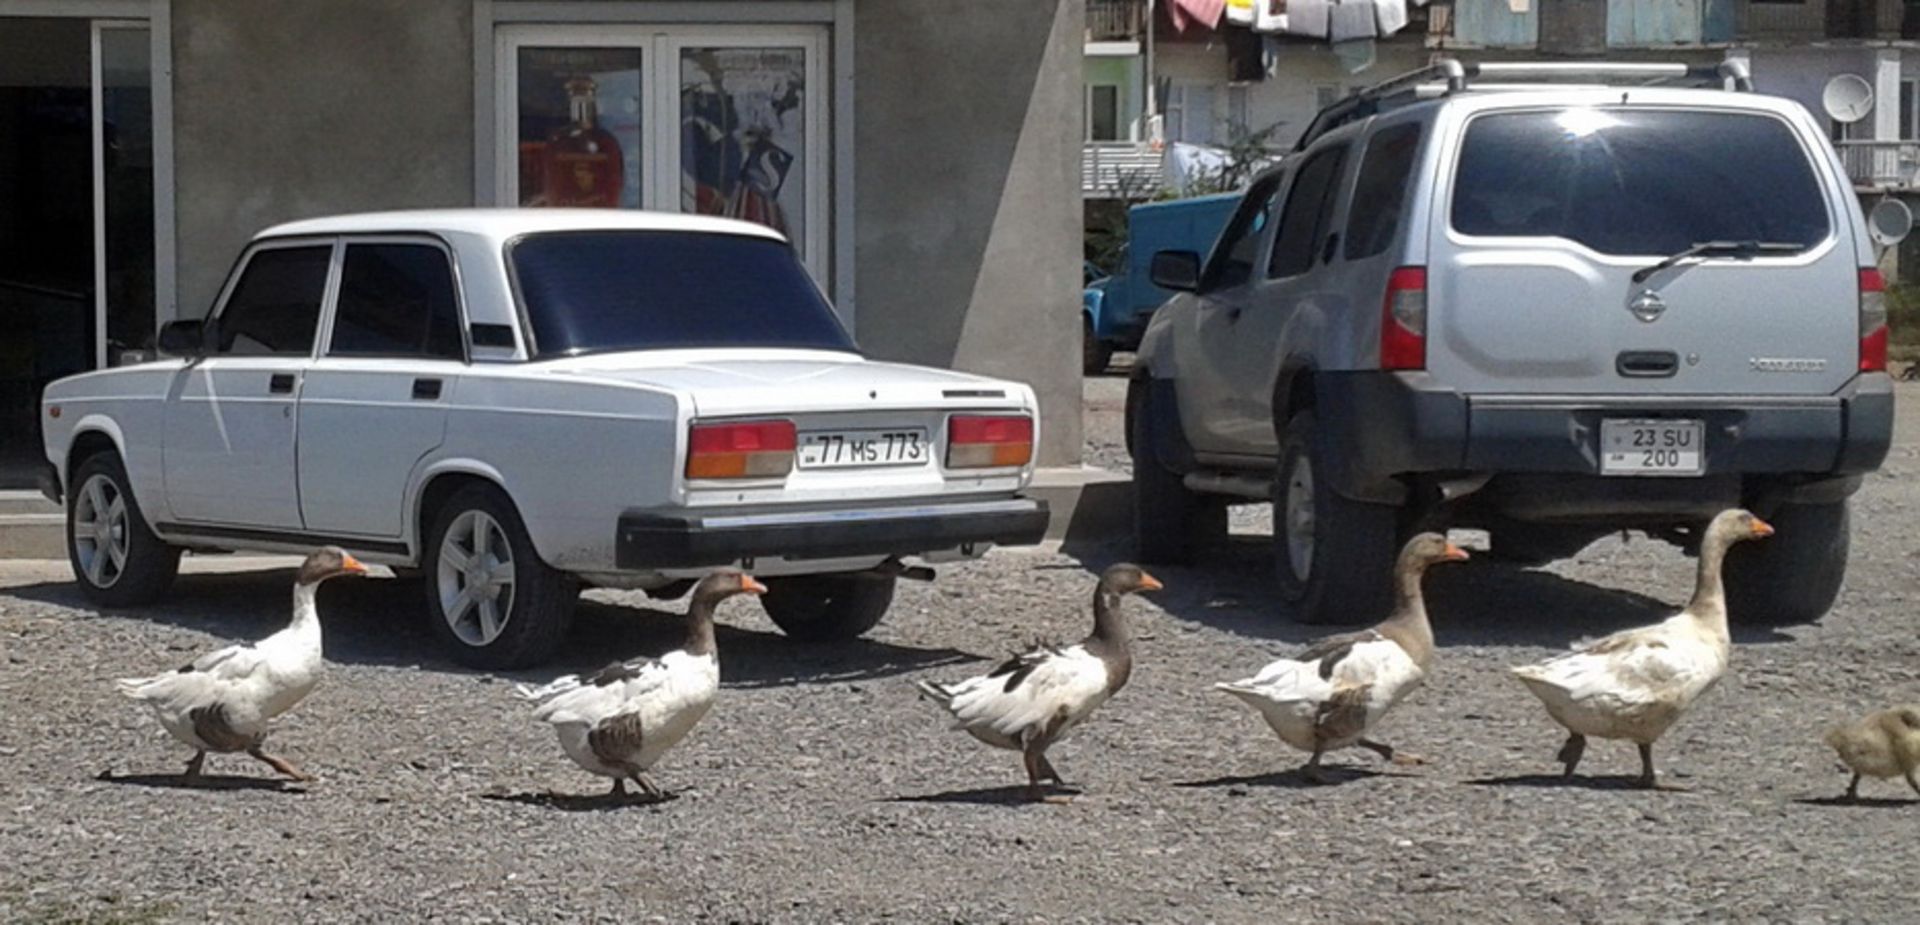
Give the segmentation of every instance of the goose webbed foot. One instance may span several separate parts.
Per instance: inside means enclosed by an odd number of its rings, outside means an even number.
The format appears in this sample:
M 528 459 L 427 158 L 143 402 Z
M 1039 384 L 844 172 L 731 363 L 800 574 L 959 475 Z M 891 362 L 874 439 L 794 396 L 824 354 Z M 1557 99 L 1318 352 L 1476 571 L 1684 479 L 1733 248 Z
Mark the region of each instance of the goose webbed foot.
M 1400 766 L 1419 766 L 1427 763 L 1426 759 L 1420 755 L 1398 750 L 1388 744 L 1362 739 L 1357 744 L 1361 747 L 1373 752 L 1389 763 Z
M 1299 768 L 1298 773 L 1311 783 L 1318 785 L 1327 785 L 1333 782 L 1321 765 L 1322 751 L 1317 748 L 1312 754 L 1308 762 Z
M 277 772 L 295 781 L 307 782 L 315 779 L 311 776 L 305 773 L 284 759 L 264 752 L 258 746 L 247 750 L 247 754 L 255 759 L 267 764 Z
M 184 778 L 191 781 L 197 780 L 201 777 L 206 757 L 206 751 L 200 750 L 188 761 L 183 773 Z
M 1846 790 L 1841 799 L 1845 802 L 1850 803 L 1854 803 L 1858 801 L 1858 789 L 1861 779 L 1861 773 L 1855 772 L 1852 776 Z

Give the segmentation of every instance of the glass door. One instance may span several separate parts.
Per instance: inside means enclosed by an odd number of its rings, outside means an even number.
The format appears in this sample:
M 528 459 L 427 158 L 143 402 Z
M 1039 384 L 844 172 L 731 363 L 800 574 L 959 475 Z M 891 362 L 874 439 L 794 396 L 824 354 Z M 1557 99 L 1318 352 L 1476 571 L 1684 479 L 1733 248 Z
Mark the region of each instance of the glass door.
M 155 327 L 155 213 L 150 31 L 147 23 L 57 16 L 0 17 L 0 331 L 0 433 L 26 438 L 0 440 L 0 489 L 30 488 L 40 462 L 38 397 L 47 383 L 62 376 L 139 359 L 151 345 Z
M 824 28 L 808 27 L 508 26 L 496 33 L 500 104 L 499 201 L 524 206 L 585 206 L 647 209 L 732 217 L 767 225 L 789 237 L 816 280 L 829 280 L 828 109 Z

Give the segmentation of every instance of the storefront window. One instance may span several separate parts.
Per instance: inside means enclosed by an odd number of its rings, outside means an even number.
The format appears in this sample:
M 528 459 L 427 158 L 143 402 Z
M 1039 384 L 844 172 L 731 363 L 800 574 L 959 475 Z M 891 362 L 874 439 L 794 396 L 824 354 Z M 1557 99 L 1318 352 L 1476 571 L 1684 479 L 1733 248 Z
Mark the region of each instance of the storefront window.
M 739 218 L 765 225 L 787 235 L 805 255 L 806 60 L 803 48 L 735 48 L 693 47 L 680 50 L 680 207 L 683 212 Z
M 518 66 L 518 203 L 523 206 L 607 207 L 638 208 L 642 207 L 642 52 L 635 48 L 520 48 Z

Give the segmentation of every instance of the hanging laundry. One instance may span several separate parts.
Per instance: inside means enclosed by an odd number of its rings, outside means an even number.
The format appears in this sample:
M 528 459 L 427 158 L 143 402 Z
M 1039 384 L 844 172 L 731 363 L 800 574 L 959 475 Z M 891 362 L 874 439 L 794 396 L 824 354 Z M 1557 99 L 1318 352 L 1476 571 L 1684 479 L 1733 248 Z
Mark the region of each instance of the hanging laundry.
M 1406 0 L 1373 0 L 1377 30 L 1381 37 L 1390 37 L 1408 25 L 1409 17 Z
M 1372 67 L 1376 63 L 1377 47 L 1374 39 L 1367 38 L 1332 44 L 1332 50 L 1336 59 L 1347 74 L 1358 74 Z
M 1330 10 L 1329 39 L 1335 43 L 1376 37 L 1375 17 L 1375 8 L 1372 0 L 1342 0 Z
M 1509 12 L 1516 14 L 1524 14 L 1529 12 L 1530 8 L 1530 0 L 1508 0 Z
M 1324 39 L 1329 35 L 1329 25 L 1332 7 L 1332 0 L 1289 0 L 1287 6 L 1285 31 L 1289 34 Z
M 1226 0 L 1171 0 L 1167 7 L 1170 18 L 1176 30 L 1184 33 L 1189 22 L 1194 22 L 1207 29 L 1216 29 L 1223 13 Z
M 1226 21 L 1233 24 L 1246 25 L 1252 25 L 1255 20 L 1255 0 L 1225 0 L 1224 16 Z

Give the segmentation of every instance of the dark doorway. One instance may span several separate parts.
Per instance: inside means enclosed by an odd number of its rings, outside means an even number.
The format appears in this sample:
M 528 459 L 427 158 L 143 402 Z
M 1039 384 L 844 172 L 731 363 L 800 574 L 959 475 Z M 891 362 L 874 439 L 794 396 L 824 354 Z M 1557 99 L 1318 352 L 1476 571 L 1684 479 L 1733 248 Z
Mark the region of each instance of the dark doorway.
M 154 324 L 154 246 L 150 34 L 143 24 L 97 23 L 84 19 L 0 17 L 0 489 L 30 488 L 41 459 L 38 401 L 44 384 L 63 376 L 134 359 L 151 343 Z M 100 113 L 96 124 L 96 82 Z

